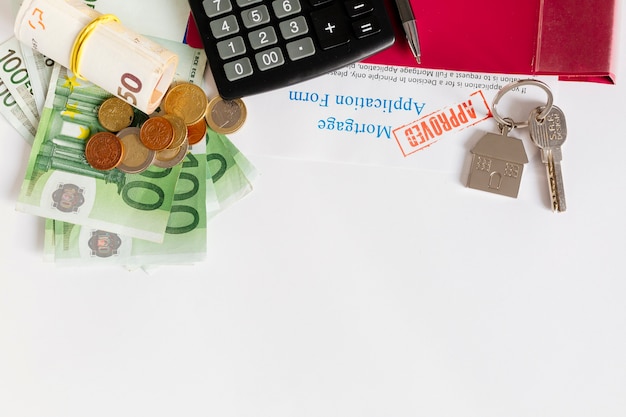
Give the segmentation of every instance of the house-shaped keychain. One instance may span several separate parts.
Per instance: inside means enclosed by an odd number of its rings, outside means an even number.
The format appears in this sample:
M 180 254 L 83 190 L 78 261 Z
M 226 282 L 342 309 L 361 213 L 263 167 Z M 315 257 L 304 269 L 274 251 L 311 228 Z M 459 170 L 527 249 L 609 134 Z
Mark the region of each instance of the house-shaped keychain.
M 529 163 L 522 140 L 500 134 L 488 133 L 477 143 L 471 151 L 473 155 L 467 186 L 471 188 L 517 198 L 521 180 L 524 164 Z

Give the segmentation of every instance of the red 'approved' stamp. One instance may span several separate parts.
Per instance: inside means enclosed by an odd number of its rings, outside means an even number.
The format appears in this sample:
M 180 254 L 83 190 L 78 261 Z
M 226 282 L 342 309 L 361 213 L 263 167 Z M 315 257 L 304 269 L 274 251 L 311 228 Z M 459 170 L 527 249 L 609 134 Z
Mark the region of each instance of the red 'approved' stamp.
M 404 156 L 408 156 L 433 144 L 445 136 L 475 125 L 491 117 L 492 113 L 481 90 L 479 90 L 471 94 L 469 98 L 455 105 L 431 113 L 410 123 L 399 127 L 393 130 L 393 134 Z

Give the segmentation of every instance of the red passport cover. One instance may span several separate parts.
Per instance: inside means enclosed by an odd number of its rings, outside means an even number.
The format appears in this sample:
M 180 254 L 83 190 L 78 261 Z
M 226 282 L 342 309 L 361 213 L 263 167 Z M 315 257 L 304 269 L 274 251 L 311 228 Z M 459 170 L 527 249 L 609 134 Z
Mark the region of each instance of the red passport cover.
M 524 0 L 520 1 L 484 0 L 471 2 L 462 0 L 436 1 L 410 0 L 416 20 L 421 49 L 421 64 L 417 64 L 409 48 L 392 0 L 386 1 L 396 29 L 396 41 L 391 47 L 365 60 L 370 63 L 474 72 L 535 75 L 558 75 L 561 80 L 583 81 L 609 83 L 615 83 L 614 58 L 617 36 L 617 0 Z M 190 17 L 185 40 L 190 46 L 202 48 L 201 40 L 192 17 Z

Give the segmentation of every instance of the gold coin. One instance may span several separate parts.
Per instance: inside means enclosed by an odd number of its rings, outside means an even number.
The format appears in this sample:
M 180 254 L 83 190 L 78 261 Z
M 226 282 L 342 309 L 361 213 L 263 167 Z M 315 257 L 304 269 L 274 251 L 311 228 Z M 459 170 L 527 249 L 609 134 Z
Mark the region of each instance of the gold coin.
M 156 153 L 156 151 L 147 148 L 140 140 L 140 128 L 136 127 L 128 127 L 119 132 L 117 136 L 123 144 L 125 149 L 125 154 L 120 164 L 117 168 L 121 171 L 127 173 L 140 173 L 150 167 L 154 160 Z
M 182 162 L 187 154 L 189 147 L 188 141 L 186 139 L 179 148 L 173 149 L 166 149 L 157 152 L 154 161 L 154 165 L 161 168 L 170 168 Z
M 133 121 L 134 115 L 134 111 L 131 105 L 124 101 L 116 97 L 111 97 L 102 103 L 98 111 L 98 119 L 101 125 L 110 132 L 118 132 L 127 127 L 130 126 Z
M 208 100 L 206 94 L 202 88 L 194 84 L 188 83 L 180 83 L 170 88 L 163 100 L 162 107 L 166 114 L 173 114 L 182 118 L 187 125 L 194 124 L 204 116 L 207 106 Z
M 179 148 L 187 137 L 187 126 L 183 119 L 173 114 L 165 114 L 162 116 L 171 123 L 174 130 L 174 139 L 172 143 L 167 147 L 170 149 Z
M 237 131 L 245 122 L 247 115 L 247 111 L 245 105 L 241 99 L 226 100 L 219 96 L 215 97 L 209 102 L 206 114 L 206 120 L 210 128 L 218 133 L 227 134 Z

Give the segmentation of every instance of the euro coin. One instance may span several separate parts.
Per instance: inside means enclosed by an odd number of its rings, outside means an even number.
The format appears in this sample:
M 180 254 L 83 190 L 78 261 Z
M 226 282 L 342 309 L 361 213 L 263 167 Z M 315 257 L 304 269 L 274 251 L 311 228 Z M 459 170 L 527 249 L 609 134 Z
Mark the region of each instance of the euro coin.
M 117 167 L 122 161 L 124 154 L 124 147 L 121 141 L 115 134 L 108 132 L 100 132 L 91 136 L 86 145 L 85 150 L 85 157 L 88 163 L 94 168 L 98 170 L 107 171 Z
M 136 127 L 128 127 L 119 132 L 117 136 L 124 145 L 125 154 L 120 164 L 117 168 L 121 171 L 127 173 L 139 173 L 148 169 L 155 159 L 156 151 L 147 148 L 140 140 L 140 128 Z
M 165 113 L 177 115 L 183 119 L 186 125 L 190 125 L 195 123 L 203 117 L 206 111 L 208 102 L 206 94 L 202 88 L 194 84 L 188 83 L 180 83 L 170 88 L 163 100 L 162 107 Z
M 174 138 L 172 142 L 168 147 L 169 149 L 175 148 L 179 148 L 187 137 L 187 126 L 183 119 L 173 114 L 165 114 L 162 116 L 171 123 L 174 130 Z
M 156 156 L 154 161 L 154 165 L 161 168 L 170 168 L 181 163 L 187 154 L 189 146 L 188 142 L 186 139 L 183 144 L 179 148 L 173 149 L 165 149 L 156 153 Z
M 149 149 L 157 151 L 165 149 L 171 145 L 174 139 L 174 129 L 171 123 L 163 116 L 150 117 L 146 122 L 144 122 L 140 129 L 140 138 L 143 144 Z
M 241 99 L 226 100 L 219 96 L 215 97 L 209 102 L 206 114 L 206 121 L 211 129 L 218 133 L 227 134 L 237 131 L 245 122 L 247 115 L 247 110 L 244 103 Z
M 102 103 L 98 111 L 98 119 L 101 125 L 107 130 L 111 132 L 118 132 L 127 127 L 130 126 L 133 121 L 134 115 L 134 111 L 131 105 L 124 101 L 116 97 L 111 97 Z
M 205 139 L 207 128 L 205 119 L 201 118 L 198 122 L 192 125 L 187 126 L 188 133 L 187 135 L 189 144 L 194 145 L 200 142 Z

